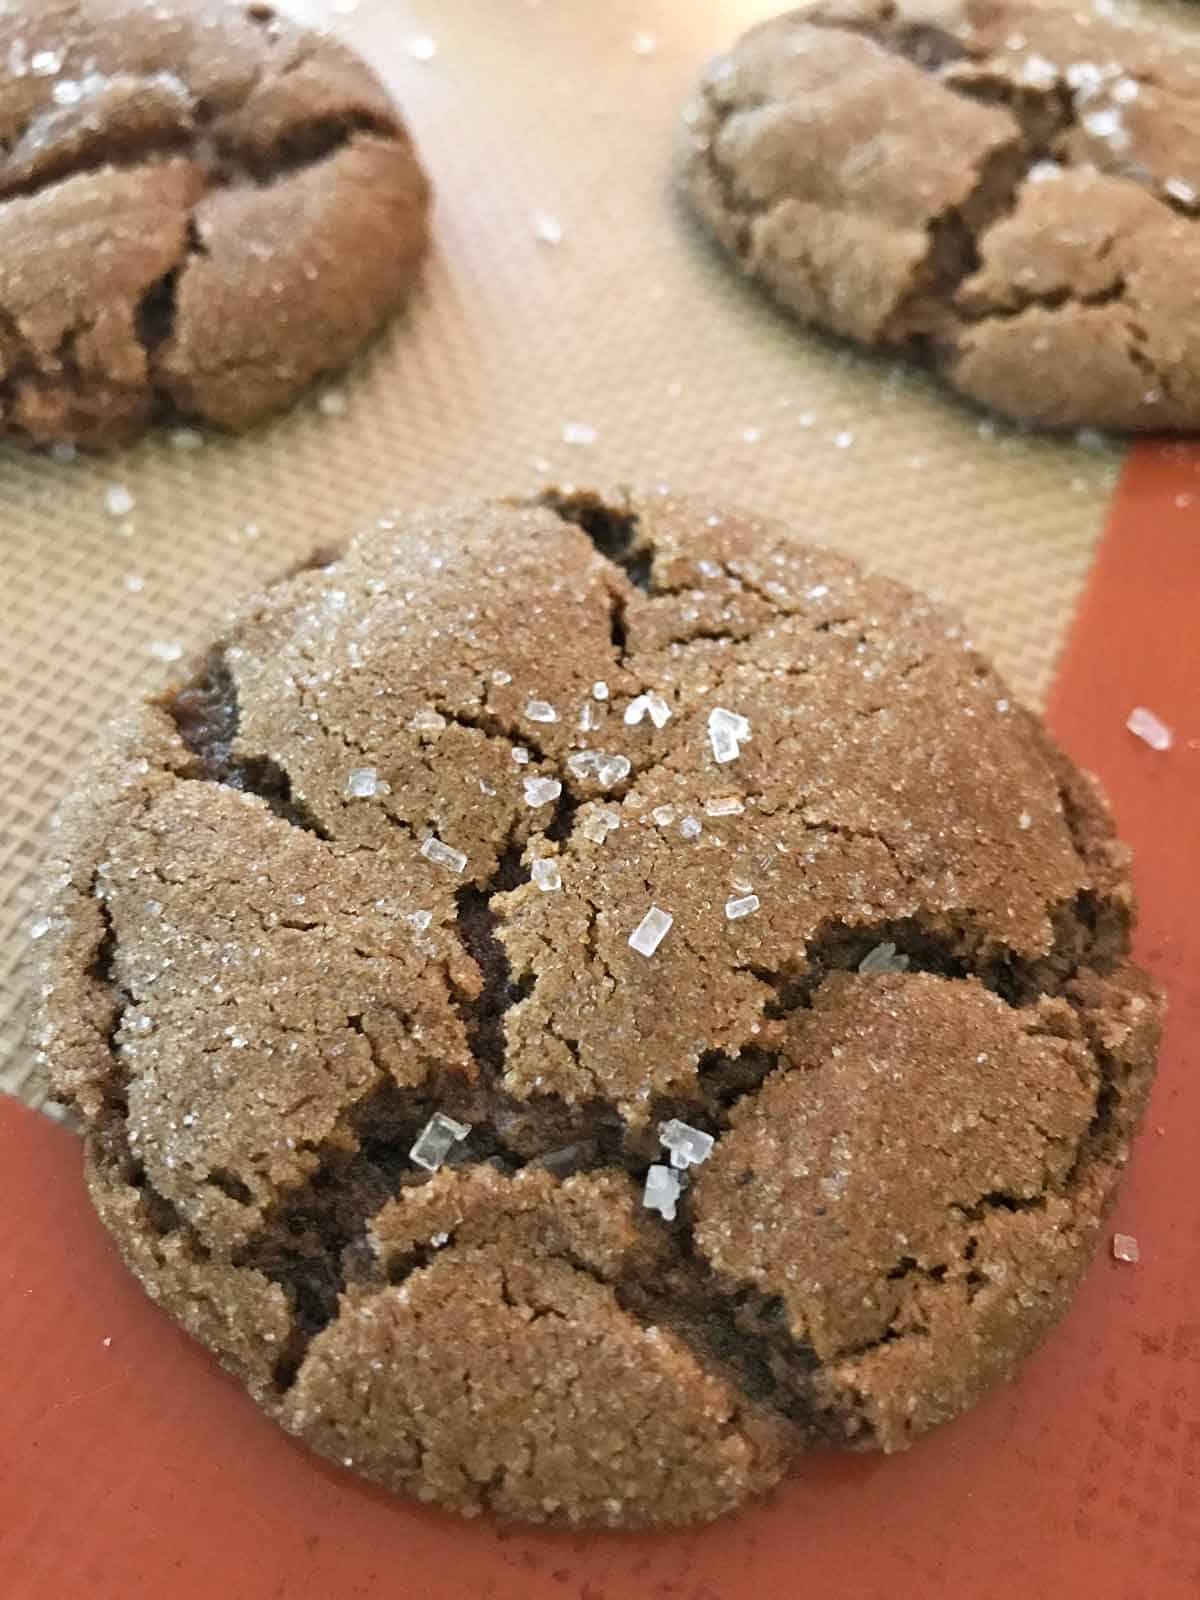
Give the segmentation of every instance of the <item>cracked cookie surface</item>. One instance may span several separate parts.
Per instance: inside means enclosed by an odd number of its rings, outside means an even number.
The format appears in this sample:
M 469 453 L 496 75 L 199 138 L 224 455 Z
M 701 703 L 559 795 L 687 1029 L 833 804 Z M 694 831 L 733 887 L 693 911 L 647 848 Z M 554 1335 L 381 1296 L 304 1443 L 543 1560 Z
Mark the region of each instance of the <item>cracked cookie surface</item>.
M 99 448 L 124 442 L 164 413 L 240 430 L 289 403 L 314 377 L 343 365 L 407 294 L 426 244 L 428 185 L 396 109 L 369 69 L 332 38 L 304 29 L 262 4 L 185 0 L 149 5 L 129 0 L 17 0 L 0 11 L 0 57 L 8 66 L 0 91 L 0 433 L 29 444 L 68 442 Z
M 67 824 L 47 959 L 42 1040 L 55 1090 L 86 1117 L 89 1183 L 98 1210 L 148 1291 L 238 1375 L 266 1410 L 316 1449 L 385 1484 L 469 1513 L 625 1525 L 710 1519 L 777 1480 L 798 1451 L 824 1444 L 896 1450 L 1004 1377 L 1068 1304 L 1128 1152 L 1154 1069 L 1160 1000 L 1129 956 L 1129 866 L 1095 786 L 1069 764 L 952 623 L 924 599 L 755 518 L 660 494 L 630 499 L 553 493 L 538 504 L 465 505 L 385 520 L 329 564 L 297 572 L 253 600 L 188 681 L 142 707 L 120 732 Z M 672 1118 L 714 1141 L 671 1206 L 643 1203 L 649 1168 L 669 1171 L 660 1133 Z M 411 1152 L 438 1114 L 458 1127 L 431 1172 Z
M 807 323 L 929 364 L 964 395 L 1011 417 L 1053 428 L 1094 427 L 1125 431 L 1190 430 L 1200 426 L 1200 338 L 1194 314 L 1200 278 L 1200 37 L 1134 23 L 1111 4 L 1063 4 L 1056 0 L 819 0 L 751 30 L 708 70 L 686 113 L 685 182 L 698 214 L 743 268 Z

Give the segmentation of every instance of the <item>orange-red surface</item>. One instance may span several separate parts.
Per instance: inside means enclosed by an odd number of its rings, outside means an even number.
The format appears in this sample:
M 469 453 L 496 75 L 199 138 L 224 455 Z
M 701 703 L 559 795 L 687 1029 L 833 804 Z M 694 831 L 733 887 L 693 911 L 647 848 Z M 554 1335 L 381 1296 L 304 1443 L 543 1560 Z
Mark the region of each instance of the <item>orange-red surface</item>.
M 83 1197 L 77 1142 L 39 1117 L 0 1101 L 0 1521 L 0 1595 L 6 1600 L 179 1600 L 413 1596 L 415 1600 L 868 1600 L 1196 1600 L 1200 1593 L 1200 647 L 1200 453 L 1149 446 L 1133 454 L 1053 693 L 1051 720 L 1071 753 L 1104 776 L 1126 835 L 1136 847 L 1143 913 L 1139 952 L 1171 989 L 1172 1011 L 1159 1085 L 1113 1224 L 1141 1240 L 1139 1267 L 1099 1258 L 1068 1319 L 1026 1366 L 1018 1381 L 902 1458 L 814 1460 L 768 1502 L 701 1532 L 635 1537 L 502 1531 L 488 1522 L 466 1524 L 386 1497 L 317 1462 L 269 1425 L 212 1362 L 157 1313 L 124 1272 Z M 1146 704 L 1177 730 L 1174 749 L 1157 755 L 1123 730 L 1133 704 Z

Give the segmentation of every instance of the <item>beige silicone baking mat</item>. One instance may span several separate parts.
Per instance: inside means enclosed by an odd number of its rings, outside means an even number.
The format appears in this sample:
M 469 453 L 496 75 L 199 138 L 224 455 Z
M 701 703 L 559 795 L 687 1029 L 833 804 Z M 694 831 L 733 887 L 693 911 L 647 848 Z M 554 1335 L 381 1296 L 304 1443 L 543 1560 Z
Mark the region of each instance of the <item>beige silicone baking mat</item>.
M 336 28 L 363 50 L 396 92 L 436 185 L 435 247 L 418 296 L 357 366 L 277 422 L 242 440 L 166 434 L 110 458 L 64 461 L 0 449 L 0 521 L 6 598 L 0 679 L 0 1087 L 41 1100 L 25 1030 L 32 995 L 28 960 L 49 818 L 61 795 L 85 782 L 88 745 L 114 708 L 162 678 L 213 630 L 229 602 L 317 545 L 342 538 L 393 508 L 457 496 L 530 490 L 550 479 L 575 482 L 666 481 L 732 498 L 787 517 L 800 535 L 845 549 L 877 568 L 930 589 L 967 615 L 973 631 L 1028 702 L 1040 702 L 1108 507 L 1121 456 L 1104 442 L 1033 440 L 964 408 L 916 375 L 798 331 L 725 267 L 690 225 L 671 188 L 671 151 L 680 104 L 703 59 L 779 6 L 763 0 L 317 0 L 290 9 Z

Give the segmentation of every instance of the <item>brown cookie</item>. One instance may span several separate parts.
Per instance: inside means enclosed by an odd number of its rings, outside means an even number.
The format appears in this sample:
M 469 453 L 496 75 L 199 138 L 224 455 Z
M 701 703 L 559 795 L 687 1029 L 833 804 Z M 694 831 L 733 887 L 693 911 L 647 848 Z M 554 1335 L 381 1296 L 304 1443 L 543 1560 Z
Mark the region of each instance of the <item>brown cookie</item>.
M 36 445 L 64 441 L 100 448 L 131 438 L 163 411 L 239 430 L 286 404 L 318 374 L 342 366 L 406 295 L 427 244 L 428 185 L 395 108 L 370 70 L 331 38 L 284 20 L 270 5 L 212 0 L 15 0 L 0 9 L 0 192 L 0 433 Z
M 929 364 L 963 394 L 1012 417 L 1054 428 L 1085 426 L 1121 430 L 1195 429 L 1200 420 L 1200 39 L 1160 28 L 1135 27 L 1109 4 L 1022 0 L 821 0 L 755 28 L 709 68 L 686 114 L 686 183 L 699 214 L 741 265 L 805 322 Z
M 1129 958 L 1129 865 L 1099 795 L 930 603 L 768 523 L 661 495 L 609 503 L 582 493 L 530 505 L 466 505 L 392 521 L 258 597 L 190 680 L 141 709 L 111 748 L 66 839 L 46 977 L 43 1043 L 55 1090 L 86 1117 L 89 1179 L 97 1207 L 148 1291 L 238 1374 L 264 1409 L 318 1450 L 386 1484 L 470 1513 L 625 1525 L 711 1518 L 776 1480 L 796 1453 L 821 1442 L 896 1450 L 1004 1377 L 1062 1311 L 1087 1262 L 1148 1093 L 1159 1027 L 1159 997 Z

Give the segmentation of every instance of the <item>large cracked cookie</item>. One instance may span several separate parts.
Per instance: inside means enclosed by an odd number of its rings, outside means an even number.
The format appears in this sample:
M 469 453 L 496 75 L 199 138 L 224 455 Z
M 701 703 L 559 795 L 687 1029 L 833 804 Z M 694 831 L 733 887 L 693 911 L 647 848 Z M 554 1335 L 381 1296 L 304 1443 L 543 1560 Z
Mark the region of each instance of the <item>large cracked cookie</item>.
M 97 448 L 127 440 L 164 412 L 241 430 L 285 404 L 317 375 L 342 366 L 406 295 L 425 247 L 428 186 L 395 108 L 369 69 L 336 42 L 286 21 L 269 5 L 211 0 L 14 0 L 0 11 L 0 273 L 0 433 L 28 443 L 74 442 Z
M 1200 414 L 1200 39 L 1133 25 L 1112 4 L 1017 0 L 821 0 L 755 28 L 709 68 L 686 114 L 686 183 L 699 214 L 741 265 L 805 322 L 929 364 L 963 394 L 1012 417 L 1055 428 L 1086 426 L 1123 430 L 1195 429 Z
M 191 679 L 141 708 L 113 746 L 67 829 L 46 981 L 43 1043 L 56 1091 L 86 1117 L 88 1178 L 98 1210 L 149 1292 L 236 1372 L 266 1411 L 318 1450 L 388 1485 L 463 1511 L 619 1525 L 709 1519 L 778 1479 L 797 1452 L 822 1444 L 893 1450 L 963 1409 L 1013 1366 L 1062 1312 L 1090 1254 L 1148 1093 L 1160 1024 L 1157 992 L 1127 957 L 1132 908 L 1127 862 L 1101 800 L 963 637 L 930 603 L 770 524 L 660 495 L 629 501 L 552 495 L 543 506 L 469 505 L 382 522 L 331 565 L 296 574 L 253 601 Z

